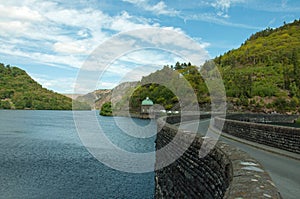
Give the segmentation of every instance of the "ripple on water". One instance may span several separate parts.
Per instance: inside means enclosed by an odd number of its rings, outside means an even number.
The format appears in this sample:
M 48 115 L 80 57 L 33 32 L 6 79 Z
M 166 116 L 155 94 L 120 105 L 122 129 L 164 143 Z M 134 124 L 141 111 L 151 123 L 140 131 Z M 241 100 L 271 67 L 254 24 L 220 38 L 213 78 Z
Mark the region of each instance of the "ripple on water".
M 0 111 L 0 125 L 1 129 L 0 138 L 0 197 L 9 198 L 83 198 L 154 198 L 154 173 L 134 174 L 122 172 L 110 168 L 97 161 L 82 145 L 77 134 L 72 117 L 72 112 L 64 111 Z M 122 135 L 122 132 L 115 133 L 107 130 L 108 136 L 114 140 L 115 144 L 119 144 L 126 149 L 136 151 L 145 150 L 149 151 L 154 149 L 154 138 L 144 140 L 144 144 L 127 135 Z M 109 124 L 109 130 L 113 129 L 111 119 L 106 118 Z M 139 123 L 138 118 L 134 122 Z

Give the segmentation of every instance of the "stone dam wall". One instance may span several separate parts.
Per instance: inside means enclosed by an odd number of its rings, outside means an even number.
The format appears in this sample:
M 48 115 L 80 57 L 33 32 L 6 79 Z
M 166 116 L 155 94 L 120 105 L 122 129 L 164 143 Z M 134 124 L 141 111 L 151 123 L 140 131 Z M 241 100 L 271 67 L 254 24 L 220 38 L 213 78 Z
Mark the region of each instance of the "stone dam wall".
M 214 126 L 219 130 L 221 130 L 226 133 L 243 139 L 273 147 L 300 154 L 300 128 L 287 127 L 283 126 L 278 126 L 259 123 L 253 123 L 256 122 L 263 122 L 261 121 L 270 122 L 293 122 L 298 116 L 272 115 L 258 115 L 244 115 L 230 115 L 226 117 L 226 121 L 223 117 L 214 117 Z M 223 129 L 220 127 L 224 122 Z
M 230 114 L 226 116 L 226 119 L 242 121 L 258 123 L 266 123 L 270 122 L 285 123 L 292 123 L 300 116 L 298 115 L 290 115 L 272 114 L 261 114 L 249 113 L 247 114 Z
M 177 160 L 163 168 L 156 170 L 155 175 L 155 198 L 195 198 L 199 199 L 240 198 L 281 198 L 279 193 L 268 174 L 258 162 L 247 154 L 233 147 L 219 141 L 207 155 L 202 158 L 198 154 L 205 140 L 206 145 L 215 144 L 215 140 L 208 140 L 199 136 L 194 134 L 195 138 L 191 144 Z M 188 142 L 188 140 L 194 133 L 180 131 L 177 127 L 171 124 L 181 121 L 199 119 L 199 116 L 186 116 L 182 117 L 174 116 L 173 117 L 161 118 L 157 120 L 159 131 L 156 140 L 156 150 L 164 148 L 172 142 L 174 146 L 169 148 L 165 153 L 165 157 L 156 153 L 156 166 L 160 164 L 174 154 L 178 153 L 179 149 Z M 180 135 L 180 141 L 173 143 L 174 138 L 174 137 Z

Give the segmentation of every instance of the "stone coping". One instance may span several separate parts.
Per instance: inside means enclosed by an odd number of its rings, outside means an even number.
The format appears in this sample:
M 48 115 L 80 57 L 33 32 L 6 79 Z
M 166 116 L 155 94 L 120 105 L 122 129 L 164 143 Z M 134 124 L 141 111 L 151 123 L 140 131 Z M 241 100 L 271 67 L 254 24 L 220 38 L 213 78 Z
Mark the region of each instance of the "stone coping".
M 291 153 L 300 154 L 300 128 L 273 125 L 269 124 L 258 123 L 246 121 L 241 121 L 237 119 L 233 120 L 234 119 L 225 119 L 224 117 L 216 116 L 214 119 L 214 127 L 218 130 L 233 136 L 253 142 L 291 152 Z M 279 115 L 276 115 L 277 120 L 278 119 Z M 283 114 L 281 117 L 285 117 Z M 229 118 L 233 118 L 230 115 Z
M 208 164 L 209 168 L 206 168 L 209 172 L 204 171 L 204 174 L 211 175 L 211 170 L 216 172 L 212 174 L 216 177 L 214 178 L 219 178 L 224 183 L 229 182 L 228 186 L 224 190 L 222 194 L 224 199 L 225 198 L 281 198 L 277 188 L 272 181 L 271 178 L 259 162 L 246 153 L 233 146 L 231 146 L 220 141 L 218 141 L 209 156 L 211 157 L 209 160 L 217 159 L 220 166 L 215 167 L 216 163 Z M 179 184 L 176 188 L 181 195 L 176 195 L 177 192 L 165 196 L 162 191 L 164 189 L 163 184 L 165 178 L 170 178 L 170 175 L 176 175 L 172 169 L 173 165 L 170 165 L 156 172 L 156 198 L 162 198 L 178 197 L 185 193 L 185 191 L 190 191 L 187 187 L 183 188 Z M 158 119 L 158 126 L 164 125 L 160 133 L 164 136 L 157 136 L 157 139 L 165 139 L 164 134 L 169 134 L 178 133 L 178 127 L 172 124 L 176 123 L 181 120 L 181 121 L 194 120 L 199 119 L 199 115 L 197 116 L 186 116 L 187 120 L 183 119 L 178 116 L 164 117 Z M 184 161 L 192 162 L 196 164 L 189 164 L 191 170 L 198 171 L 198 166 L 203 160 L 199 157 L 199 153 L 191 152 L 183 154 Z M 195 140 L 190 147 L 193 148 L 199 149 L 201 144 L 203 143 L 203 139 L 211 139 L 209 138 L 204 138 L 197 134 Z M 180 167 L 186 162 L 180 161 L 176 161 L 176 167 Z M 193 186 L 189 183 L 189 179 L 185 179 L 185 186 Z M 215 140 L 209 140 L 205 143 L 215 143 Z M 223 168 L 222 172 L 216 171 L 216 168 Z M 195 180 L 194 178 L 192 184 L 197 183 L 197 175 Z M 210 187 L 216 187 L 216 184 L 211 184 Z M 162 140 L 156 140 L 157 144 Z M 172 170 L 174 173 L 167 173 Z M 226 165 L 226 170 L 222 166 Z M 199 181 L 203 180 L 198 177 Z M 182 176 L 178 176 L 178 178 L 182 178 Z M 227 179 L 223 179 L 225 175 Z M 173 186 L 177 185 L 173 182 Z M 214 188 L 209 191 L 214 191 Z M 213 195 L 216 193 L 210 193 Z

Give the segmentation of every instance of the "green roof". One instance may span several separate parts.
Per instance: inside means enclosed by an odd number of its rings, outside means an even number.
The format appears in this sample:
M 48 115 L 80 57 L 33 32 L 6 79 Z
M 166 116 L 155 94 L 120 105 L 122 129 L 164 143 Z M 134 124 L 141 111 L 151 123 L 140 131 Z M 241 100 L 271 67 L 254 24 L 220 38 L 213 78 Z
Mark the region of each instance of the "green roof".
M 146 98 L 146 99 L 142 101 L 142 105 L 146 105 L 147 106 L 148 105 L 149 106 L 153 105 L 153 101 L 149 99 L 149 97 Z

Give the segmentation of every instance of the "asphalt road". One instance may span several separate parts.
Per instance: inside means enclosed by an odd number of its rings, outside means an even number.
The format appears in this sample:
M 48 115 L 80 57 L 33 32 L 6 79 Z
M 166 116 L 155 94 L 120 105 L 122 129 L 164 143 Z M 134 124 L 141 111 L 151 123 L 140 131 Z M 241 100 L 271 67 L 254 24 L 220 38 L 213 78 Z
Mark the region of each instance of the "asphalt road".
M 292 159 L 291 158 L 279 155 L 256 148 L 224 137 L 220 136 L 219 140 L 229 144 L 235 146 L 249 154 L 261 163 L 265 169 L 270 175 L 273 181 L 278 188 L 283 198 L 284 199 L 300 199 L 300 161 Z M 181 124 L 180 128 L 186 130 L 195 129 L 195 125 L 199 125 L 198 129 L 198 133 L 205 135 L 207 131 L 209 124 L 209 120 L 202 120 L 200 121 L 196 121 L 186 122 Z

